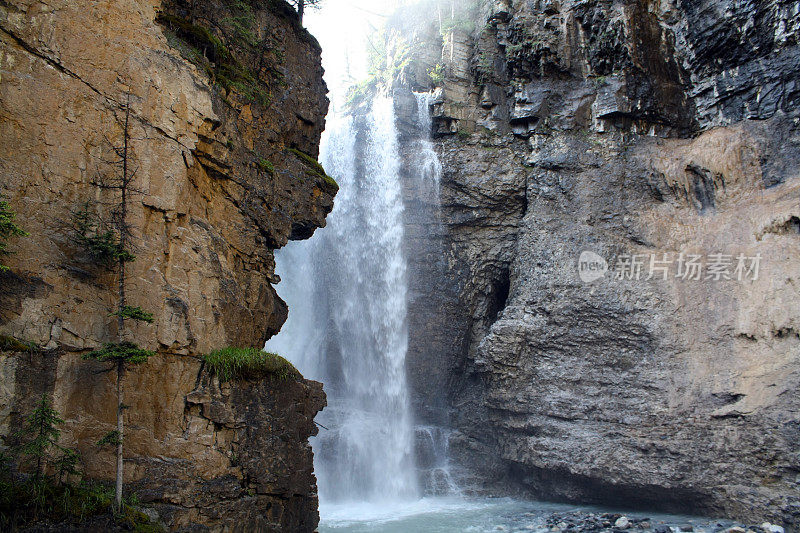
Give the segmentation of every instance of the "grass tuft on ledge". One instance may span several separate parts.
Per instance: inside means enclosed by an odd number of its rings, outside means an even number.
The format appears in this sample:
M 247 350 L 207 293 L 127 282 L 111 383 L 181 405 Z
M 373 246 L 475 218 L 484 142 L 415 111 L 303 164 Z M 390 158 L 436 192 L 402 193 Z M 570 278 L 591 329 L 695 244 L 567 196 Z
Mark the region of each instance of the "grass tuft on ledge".
M 21 352 L 29 352 L 33 353 L 42 351 L 41 347 L 35 343 L 28 341 L 20 340 L 11 336 L 4 335 L 0 335 L 0 351 Z
M 334 193 L 340 188 L 333 178 L 326 174 L 324 167 L 314 158 L 298 149 L 294 148 L 289 148 L 288 151 L 295 155 L 298 159 L 318 177 L 331 188 Z
M 203 358 L 211 373 L 217 376 L 221 382 L 229 381 L 235 379 L 261 378 L 269 376 L 273 376 L 282 381 L 292 377 L 298 378 L 302 376 L 292 364 L 279 355 L 254 348 L 247 348 L 227 347 L 204 355 Z

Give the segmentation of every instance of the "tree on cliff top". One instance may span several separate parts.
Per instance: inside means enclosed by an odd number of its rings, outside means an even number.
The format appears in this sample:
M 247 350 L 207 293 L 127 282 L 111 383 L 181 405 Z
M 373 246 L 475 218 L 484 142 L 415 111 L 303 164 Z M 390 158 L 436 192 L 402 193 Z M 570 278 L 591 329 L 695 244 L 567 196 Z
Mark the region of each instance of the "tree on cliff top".
M 306 5 L 307 6 L 312 7 L 318 7 L 322 0 L 291 0 L 291 2 L 295 7 L 297 11 L 300 22 L 302 22 Z
M 111 362 L 113 366 L 109 370 L 116 370 L 117 399 L 115 439 L 103 438 L 100 442 L 116 445 L 116 476 L 115 499 L 116 509 L 122 505 L 124 419 L 124 377 L 126 365 L 143 363 L 155 353 L 141 348 L 126 338 L 126 321 L 133 320 L 140 322 L 153 323 L 153 315 L 140 308 L 128 305 L 127 290 L 126 265 L 136 259 L 130 248 L 132 234 L 128 219 L 128 204 L 132 195 L 142 193 L 133 187 L 138 169 L 133 164 L 130 129 L 130 94 L 128 98 L 116 120 L 121 137 L 117 143 L 106 139 L 106 143 L 110 149 L 110 159 L 102 161 L 108 166 L 109 170 L 100 174 L 91 184 L 111 198 L 106 204 L 94 205 L 88 202 L 81 205 L 73 214 L 74 241 L 88 253 L 90 259 L 98 266 L 117 271 L 117 307 L 108 315 L 116 317 L 116 342 L 105 342 L 102 347 L 84 355 L 84 359 L 93 359 L 103 362 Z M 104 206 L 110 210 L 110 220 L 106 221 L 95 212 Z

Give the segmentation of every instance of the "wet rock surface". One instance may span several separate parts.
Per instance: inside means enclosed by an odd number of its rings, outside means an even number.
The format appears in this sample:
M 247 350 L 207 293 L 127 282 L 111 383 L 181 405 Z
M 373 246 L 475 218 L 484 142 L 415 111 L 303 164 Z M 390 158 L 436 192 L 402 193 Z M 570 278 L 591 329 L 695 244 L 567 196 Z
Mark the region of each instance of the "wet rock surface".
M 684 519 L 674 517 L 638 515 L 580 511 L 553 513 L 524 527 L 522 531 L 526 530 L 558 532 L 610 532 L 619 533 L 625 531 L 643 531 L 657 533 L 772 533 L 782 527 L 768 523 L 747 526 L 735 524 L 727 521 L 704 520 L 700 518 Z

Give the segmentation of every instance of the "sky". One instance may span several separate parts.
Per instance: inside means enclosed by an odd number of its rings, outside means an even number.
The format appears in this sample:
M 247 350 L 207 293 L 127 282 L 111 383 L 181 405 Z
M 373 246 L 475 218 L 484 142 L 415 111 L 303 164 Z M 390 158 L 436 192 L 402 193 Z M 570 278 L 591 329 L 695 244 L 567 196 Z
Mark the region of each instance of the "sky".
M 322 0 L 320 7 L 307 9 L 304 19 L 304 24 L 319 41 L 322 47 L 322 62 L 326 72 L 325 79 L 330 91 L 329 97 L 333 105 L 342 100 L 348 87 L 366 77 L 366 37 L 376 28 L 381 28 L 387 17 L 400 5 L 407 4 L 411 0 Z

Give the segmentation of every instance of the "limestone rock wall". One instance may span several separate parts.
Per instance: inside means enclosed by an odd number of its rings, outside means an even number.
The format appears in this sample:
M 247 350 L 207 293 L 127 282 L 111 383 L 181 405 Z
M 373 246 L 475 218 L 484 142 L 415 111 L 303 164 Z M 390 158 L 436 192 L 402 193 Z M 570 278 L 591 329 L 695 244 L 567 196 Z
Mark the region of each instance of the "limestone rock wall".
M 432 2 L 392 19 L 390 37 L 405 40 L 415 60 L 404 62 L 394 88 L 402 125 L 409 90 L 437 90 L 431 110 L 444 172 L 437 215 L 421 200 L 419 183 L 406 182 L 407 251 L 412 258 L 409 267 L 411 334 L 407 364 L 419 423 L 449 424 L 451 458 L 465 469 L 461 485 L 481 492 L 526 494 L 544 498 L 662 508 L 779 522 L 794 528 L 800 523 L 798 395 L 800 346 L 797 271 L 800 231 L 798 77 L 800 4 L 794 1 L 734 2 L 492 0 L 472 6 Z M 717 281 L 678 279 L 676 261 L 681 253 L 701 255 L 705 264 L 713 253 L 762 257 L 758 279 Z M 624 257 L 638 254 L 643 262 L 641 279 L 614 279 L 613 271 L 588 284 L 578 276 L 578 258 L 583 250 L 600 254 L 612 269 Z M 668 279 L 648 278 L 650 256 L 660 259 L 672 259 Z M 426 74 L 439 64 L 444 80 Z
M 113 457 L 93 446 L 115 421 L 114 374 L 98 373 L 103 367 L 80 360 L 81 354 L 116 336 L 115 320 L 107 315 L 115 300 L 115 276 L 89 262 L 72 240 L 71 212 L 85 200 L 95 202 L 101 215 L 108 215 L 108 197 L 90 183 L 108 169 L 109 145 L 121 137 L 116 119 L 130 101 L 132 165 L 136 168 L 135 194 L 128 209 L 136 261 L 128 265 L 128 302 L 155 313 L 155 323 L 132 327 L 130 337 L 159 355 L 127 375 L 126 482 L 148 496 L 172 528 L 206 525 L 216 530 L 314 530 L 317 521 L 315 484 L 307 438 L 316 432 L 312 417 L 325 404 L 319 383 L 295 379 L 219 386 L 201 367 L 199 355 L 227 345 L 261 347 L 286 319 L 286 305 L 275 293 L 274 249 L 323 227 L 337 189 L 302 154 L 315 158 L 327 108 L 318 44 L 298 23 L 292 9 L 283 2 L 117 0 L 94 2 L 8 0 L 0 3 L 0 187 L 29 236 L 12 242 L 13 255 L 3 259 L 11 271 L 0 274 L 0 332 L 44 347 L 43 353 L 2 353 L 3 384 L 0 427 L 6 436 L 42 392 L 54 393 L 55 406 L 67 420 L 63 443 L 80 448 L 88 476 L 113 478 Z M 181 22 L 210 31 L 252 77 L 244 83 L 225 86 L 213 64 L 209 69 L 193 53 L 212 57 L 210 50 L 191 46 L 175 25 Z

